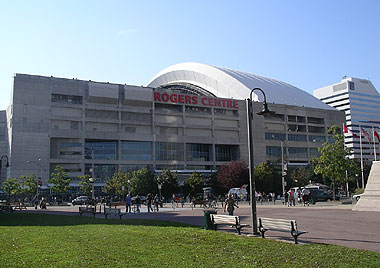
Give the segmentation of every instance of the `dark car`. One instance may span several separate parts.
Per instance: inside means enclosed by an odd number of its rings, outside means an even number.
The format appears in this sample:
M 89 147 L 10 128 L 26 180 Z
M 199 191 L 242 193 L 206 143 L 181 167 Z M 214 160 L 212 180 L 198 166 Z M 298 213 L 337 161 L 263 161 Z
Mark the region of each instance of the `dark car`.
M 142 202 L 140 203 L 145 205 L 146 203 L 146 197 L 144 196 L 139 196 L 141 201 Z M 137 196 L 131 198 L 132 204 L 135 204 L 135 201 Z
M 90 199 L 89 197 L 85 196 L 80 196 L 78 197 L 73 200 L 72 201 L 72 205 L 84 205 L 89 203 Z
M 320 189 L 309 189 L 310 191 L 311 197 L 314 202 L 322 201 L 333 200 L 333 197 L 332 192 L 326 190 Z

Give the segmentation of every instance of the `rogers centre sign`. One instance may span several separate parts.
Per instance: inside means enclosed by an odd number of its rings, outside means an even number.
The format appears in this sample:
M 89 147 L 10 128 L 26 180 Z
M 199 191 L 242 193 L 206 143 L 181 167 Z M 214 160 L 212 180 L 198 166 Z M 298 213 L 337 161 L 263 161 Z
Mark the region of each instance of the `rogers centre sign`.
M 205 106 L 215 107 L 234 108 L 238 108 L 238 102 L 237 100 L 229 99 L 225 99 L 209 97 L 200 96 L 192 95 L 188 95 L 172 93 L 168 94 L 169 93 L 154 92 L 154 101 L 157 102 L 166 102 L 184 104 L 189 104 L 194 105 L 201 104 Z

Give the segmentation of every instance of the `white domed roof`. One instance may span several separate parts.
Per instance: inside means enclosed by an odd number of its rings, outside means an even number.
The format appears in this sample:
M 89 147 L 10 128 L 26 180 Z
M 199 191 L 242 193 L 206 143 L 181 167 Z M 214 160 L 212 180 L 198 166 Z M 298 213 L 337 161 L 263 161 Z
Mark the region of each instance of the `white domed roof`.
M 169 67 L 161 71 L 146 85 L 150 87 L 156 87 L 179 83 L 188 83 L 202 88 L 216 96 L 222 98 L 227 98 L 244 99 L 248 98 L 252 88 L 259 87 L 265 92 L 268 103 L 272 103 L 301 106 L 324 109 L 335 109 L 324 103 L 312 95 L 298 88 L 284 82 L 269 78 L 257 75 L 234 70 L 197 63 L 180 63 Z M 252 94 L 254 101 L 263 101 L 262 94 L 256 91 Z

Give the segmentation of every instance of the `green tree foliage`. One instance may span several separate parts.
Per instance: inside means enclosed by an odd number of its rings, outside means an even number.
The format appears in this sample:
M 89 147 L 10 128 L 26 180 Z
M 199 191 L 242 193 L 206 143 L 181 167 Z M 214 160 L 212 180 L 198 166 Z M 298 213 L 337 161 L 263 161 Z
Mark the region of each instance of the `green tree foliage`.
M 240 187 L 245 184 L 248 184 L 249 178 L 248 170 L 247 165 L 245 162 L 241 161 L 233 161 L 229 163 L 229 164 L 221 166 L 218 172 L 217 178 L 219 182 L 224 189 L 226 191 L 227 191 L 231 188 Z
M 67 192 L 68 190 L 68 186 L 71 180 L 61 166 L 56 166 L 55 171 L 54 173 L 51 173 L 51 177 L 48 182 L 52 184 L 51 189 L 52 191 L 58 194 L 63 194 Z
M 305 166 L 307 167 L 304 167 L 296 169 L 293 170 L 290 175 L 291 181 L 292 182 L 290 187 L 297 186 L 304 186 L 308 184 L 309 184 L 309 182 L 313 180 L 314 176 L 314 172 L 312 168 L 309 166 Z
M 38 179 L 35 174 L 29 175 L 30 174 L 26 174 L 24 175 L 23 175 L 19 178 L 22 190 L 22 194 L 29 195 L 35 195 L 37 191 L 37 187 Z
M 80 183 L 80 188 L 83 194 L 87 195 L 91 195 L 92 186 L 89 180 L 90 176 L 88 174 L 84 174 L 86 175 L 78 176 L 79 181 L 80 179 L 79 185 Z
M 281 183 L 281 179 L 277 174 L 273 167 L 268 163 L 262 163 L 258 165 L 257 165 L 254 170 L 255 179 L 256 191 L 259 192 L 264 192 L 268 194 L 270 192 L 280 193 L 282 185 Z
M 190 195 L 194 196 L 197 193 L 202 193 L 203 191 L 204 183 L 204 179 L 203 174 L 197 173 L 198 172 L 193 172 L 191 176 L 187 179 L 185 183 L 185 187 L 189 189 L 189 191 Z
M 332 182 L 334 195 L 335 193 L 335 182 L 344 183 L 346 180 L 346 170 L 356 170 L 357 166 L 354 161 L 348 158 L 350 152 L 348 148 L 344 146 L 344 136 L 340 132 L 339 127 L 333 126 L 329 128 L 328 132 L 334 134 L 333 138 L 335 142 L 331 143 L 324 143 L 322 147 L 318 149 L 320 153 L 320 158 L 314 158 L 313 160 L 315 164 L 314 171 L 317 174 L 321 174 L 325 178 L 329 178 Z
M 157 184 L 152 173 L 145 168 L 141 168 L 143 169 L 136 170 L 132 172 L 131 181 L 130 188 L 131 186 L 131 195 L 146 195 L 149 193 L 153 193 L 151 194 L 157 193 Z
M 132 174 L 128 172 L 124 172 L 120 170 L 119 171 L 113 174 L 112 178 L 108 179 L 104 187 L 104 191 L 109 194 L 115 195 L 119 195 L 119 196 L 123 195 L 123 185 L 124 187 L 124 194 L 127 194 L 128 188 L 128 180 L 130 180 L 132 185 L 133 183 Z
M 179 188 L 178 185 L 177 175 L 174 173 L 169 169 L 166 169 L 161 172 L 161 173 L 157 178 L 157 183 L 162 185 L 162 191 L 161 189 L 162 195 L 162 196 L 167 197 L 167 198 L 172 196 L 172 194 L 177 193 Z
M 222 187 L 222 186 L 218 180 L 218 177 L 217 172 L 210 174 L 207 181 L 206 180 L 206 185 L 210 187 L 212 187 L 213 191 L 216 196 L 220 195 L 224 195 L 226 193 L 224 187 Z
M 10 199 L 13 196 L 21 193 L 21 184 L 19 179 L 13 178 L 7 178 L 3 183 L 1 187 L 1 189 L 7 193 Z

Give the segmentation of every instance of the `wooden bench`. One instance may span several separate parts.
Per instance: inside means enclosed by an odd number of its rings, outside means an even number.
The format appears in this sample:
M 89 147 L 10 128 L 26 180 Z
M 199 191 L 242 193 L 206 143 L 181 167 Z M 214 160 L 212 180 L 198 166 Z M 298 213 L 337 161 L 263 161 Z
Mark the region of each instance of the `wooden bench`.
M 89 213 L 93 214 L 94 218 L 96 214 L 101 213 L 101 211 L 97 212 L 96 207 L 97 206 L 93 206 L 89 207 L 88 206 L 84 207 L 79 207 L 79 213 L 81 217 L 83 213 Z
M 17 202 L 16 204 L 15 202 L 14 210 L 23 210 L 23 209 L 27 210 L 27 209 L 24 203 L 22 202 Z
M 121 213 L 121 209 L 119 208 L 110 208 L 104 207 L 104 215 L 106 220 L 108 215 L 112 215 L 112 214 L 116 216 L 120 216 L 119 217 L 120 220 L 122 216 L 126 214 L 127 213 Z
M 214 214 L 210 214 L 211 220 L 214 226 L 214 230 L 217 230 L 217 225 L 230 225 L 230 227 L 232 227 L 236 228 L 239 235 L 241 234 L 241 229 L 245 227 L 250 226 L 245 224 L 240 224 L 240 220 L 239 216 L 222 215 Z
M 307 231 L 302 231 L 298 230 L 296 221 L 294 220 L 275 219 L 273 218 L 259 218 L 259 230 L 262 236 L 262 238 L 265 238 L 264 235 L 266 231 L 270 230 L 284 232 L 290 232 L 294 239 L 295 244 L 298 244 L 297 237 L 300 235 L 307 233 Z

